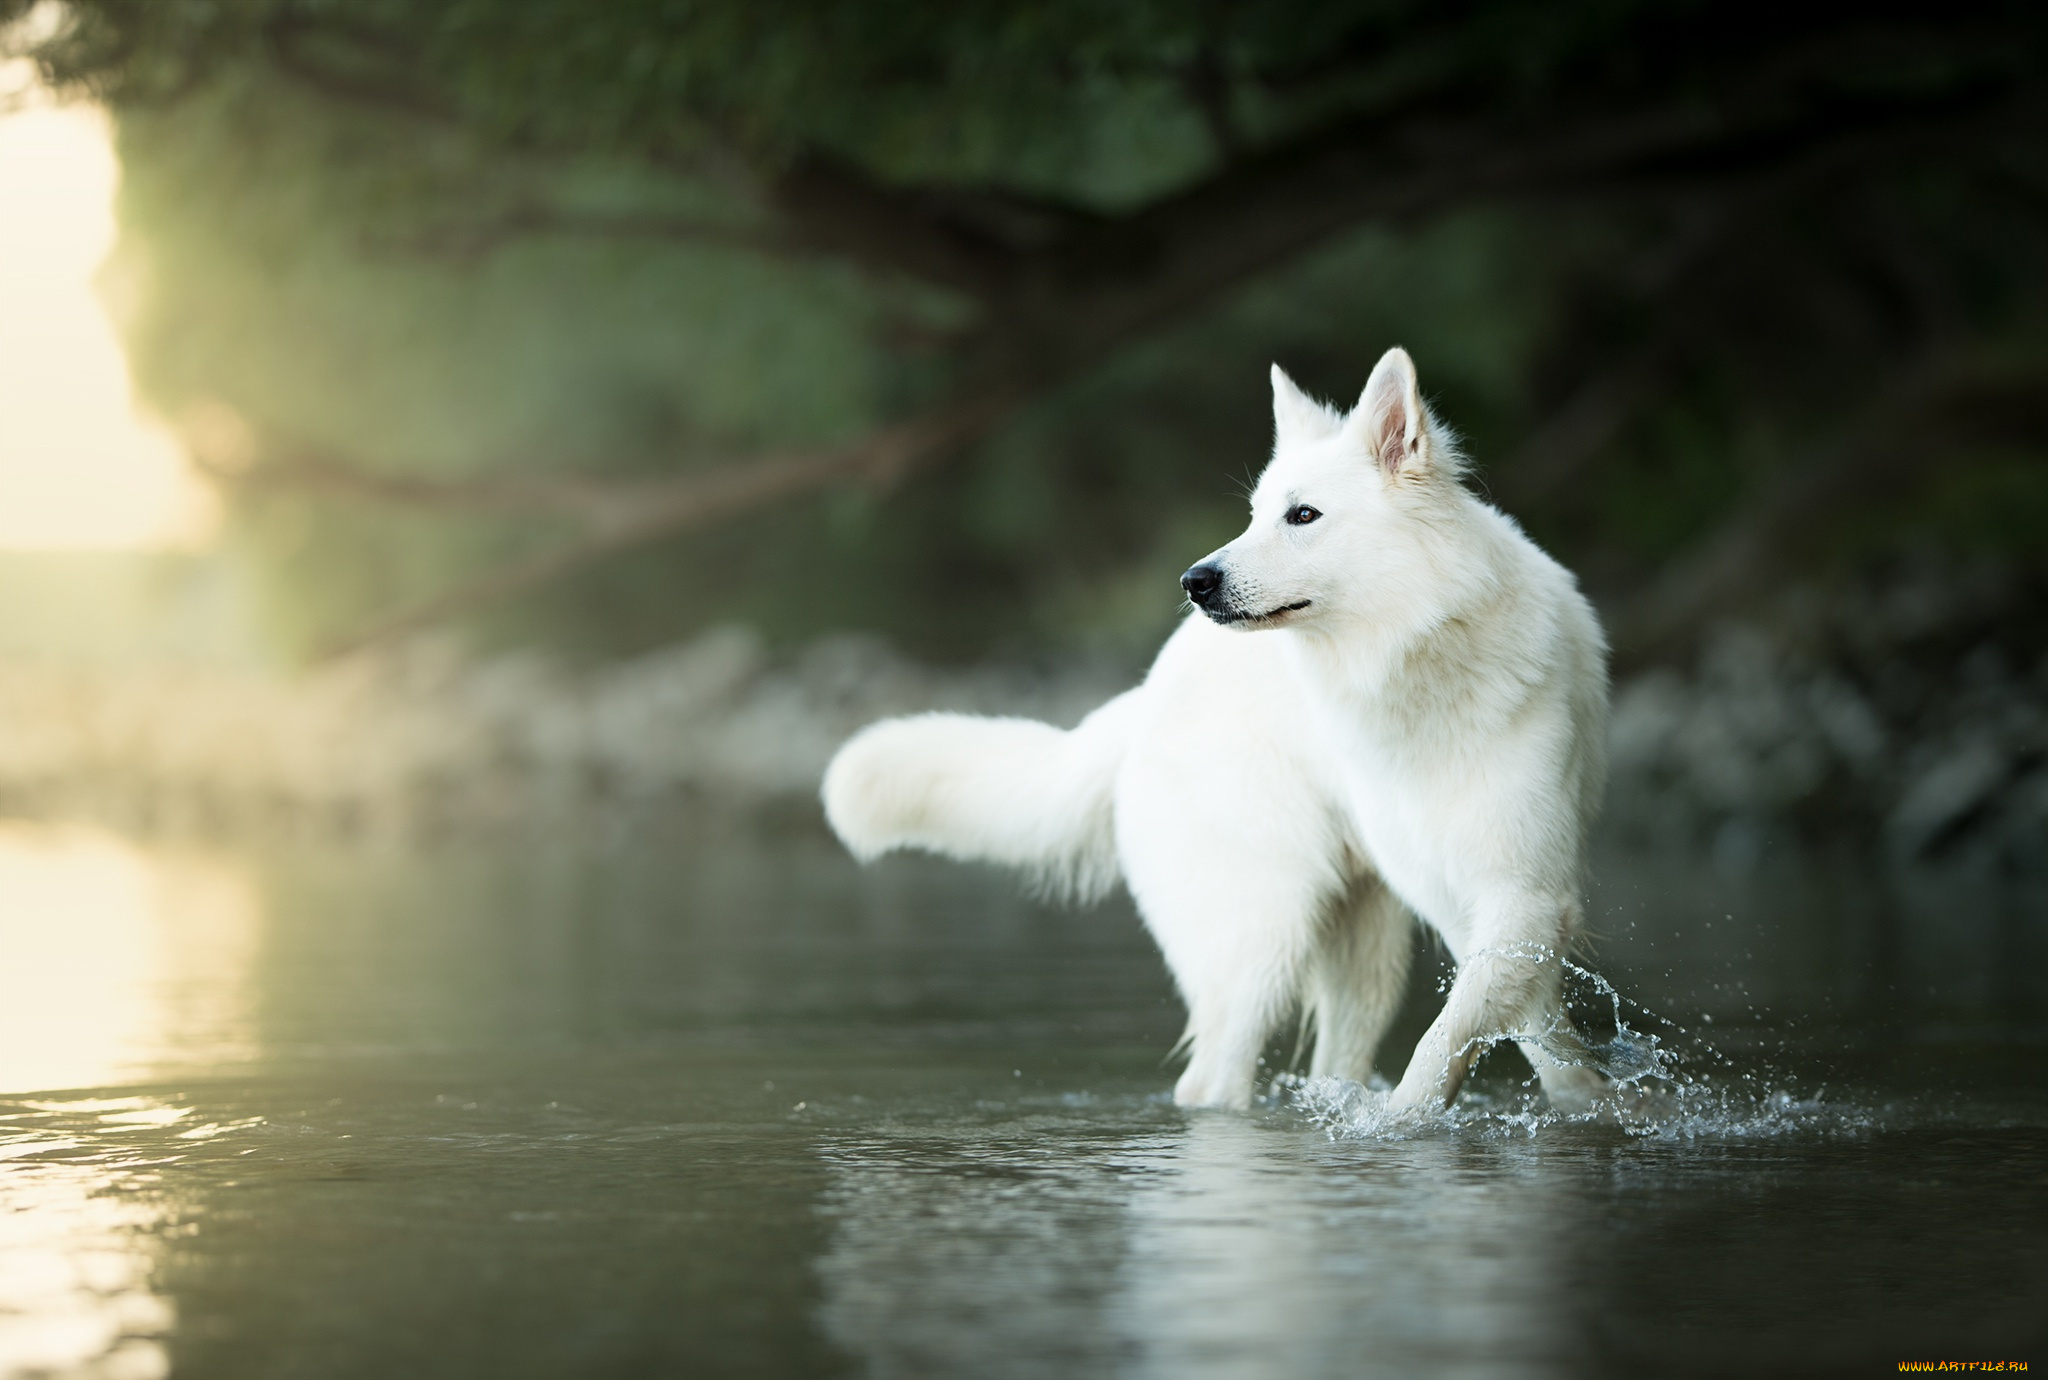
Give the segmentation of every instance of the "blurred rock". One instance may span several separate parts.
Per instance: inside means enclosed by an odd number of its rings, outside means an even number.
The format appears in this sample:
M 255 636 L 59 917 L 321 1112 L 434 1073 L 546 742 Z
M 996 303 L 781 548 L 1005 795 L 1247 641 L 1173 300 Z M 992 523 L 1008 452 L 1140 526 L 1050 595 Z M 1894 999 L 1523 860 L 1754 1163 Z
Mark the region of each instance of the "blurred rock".
M 1617 688 L 1609 826 L 1629 836 L 1714 842 L 1714 855 L 1734 861 L 1756 850 L 1723 842 L 1756 831 L 1792 843 L 1844 842 L 1883 852 L 1900 861 L 1965 855 L 1990 864 L 2048 868 L 2048 650 L 2041 588 L 2006 571 L 1960 570 L 1926 561 L 1825 591 L 1803 590 L 1787 594 L 1769 620 L 1721 627 L 1708 640 L 1690 671 L 1660 667 Z
M 911 663 L 871 638 L 827 638 L 794 657 L 774 658 L 751 631 L 727 627 L 632 661 L 580 672 L 521 655 L 467 661 L 443 645 L 422 644 L 291 678 L 224 669 L 86 669 L 0 664 L 0 810 L 28 815 L 85 814 L 139 827 L 257 830 L 344 828 L 394 834 L 461 832 L 523 824 L 564 825 L 695 796 L 742 804 L 811 800 L 831 751 L 852 731 L 878 716 L 934 708 L 1013 713 L 1071 723 L 1129 682 L 1129 669 L 994 667 L 952 672 Z
M 1133 681 L 1135 668 L 1116 664 L 1006 665 L 952 671 L 910 662 L 873 638 L 839 636 L 778 656 L 746 629 L 727 627 L 630 661 L 580 671 L 520 654 L 473 660 L 430 642 L 291 678 L 230 669 L 68 669 L 0 663 L 0 809 L 19 814 L 88 814 L 132 827 L 221 830 L 348 829 L 403 837 L 519 827 L 568 828 L 690 799 L 808 812 L 829 754 L 853 730 L 881 715 L 938 708 L 1022 714 L 1068 724 Z M 1772 619 L 1718 629 L 1689 668 L 1656 668 L 1617 687 L 1606 830 L 1614 840 L 1683 847 L 1739 877 L 1780 846 L 1841 846 L 1903 860 L 1957 858 L 2048 869 L 2048 639 L 2039 634 L 2040 591 L 2011 577 L 1925 566 L 1834 589 L 1789 592 Z

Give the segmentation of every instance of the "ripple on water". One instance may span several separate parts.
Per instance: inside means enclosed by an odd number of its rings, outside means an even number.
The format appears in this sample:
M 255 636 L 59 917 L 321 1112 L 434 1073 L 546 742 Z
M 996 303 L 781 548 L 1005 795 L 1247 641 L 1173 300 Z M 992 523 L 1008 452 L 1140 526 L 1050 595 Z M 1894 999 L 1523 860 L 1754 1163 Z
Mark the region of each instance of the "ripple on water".
M 165 1221 L 151 1166 L 162 1163 L 124 1142 L 130 1135 L 171 1130 L 192 1110 L 145 1097 L 40 1099 L 0 1103 L 0 1157 L 8 1166 L 0 1181 L 0 1376 L 80 1375 L 103 1380 L 156 1380 L 170 1370 L 164 1341 L 173 1326 L 173 1310 L 154 1282 Z

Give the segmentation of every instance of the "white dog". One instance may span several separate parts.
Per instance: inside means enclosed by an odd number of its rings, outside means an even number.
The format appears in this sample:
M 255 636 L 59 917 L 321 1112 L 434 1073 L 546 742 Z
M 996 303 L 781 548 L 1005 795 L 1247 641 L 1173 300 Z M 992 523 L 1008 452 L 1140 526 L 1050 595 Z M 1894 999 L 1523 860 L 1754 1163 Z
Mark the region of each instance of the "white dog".
M 1125 879 L 1187 1002 L 1189 1063 L 1174 1092 L 1182 1106 L 1246 1106 L 1264 1043 L 1292 1010 L 1314 1022 L 1311 1074 L 1369 1079 L 1376 1047 L 1403 994 L 1412 940 L 1406 908 L 1434 927 L 1458 964 L 1454 985 L 1391 1096 L 1397 1110 L 1448 1105 L 1478 1054 L 1497 1038 L 1518 1039 L 1555 1104 L 1581 1109 L 1605 1086 L 1563 1015 L 1563 957 L 1581 930 L 1584 840 L 1603 788 L 1608 688 L 1603 633 L 1573 577 L 1461 482 L 1461 454 L 1422 402 L 1409 355 L 1387 351 L 1348 416 L 1310 399 L 1274 367 L 1275 445 L 1244 534 L 1187 571 L 1181 583 L 1199 610 L 1168 641 L 1144 682 L 1065 731 L 1027 720 L 932 714 L 875 723 L 843 746 L 823 781 L 825 811 L 838 836 L 863 861 L 903 846 L 1018 866 L 1072 895 L 1092 896 Z

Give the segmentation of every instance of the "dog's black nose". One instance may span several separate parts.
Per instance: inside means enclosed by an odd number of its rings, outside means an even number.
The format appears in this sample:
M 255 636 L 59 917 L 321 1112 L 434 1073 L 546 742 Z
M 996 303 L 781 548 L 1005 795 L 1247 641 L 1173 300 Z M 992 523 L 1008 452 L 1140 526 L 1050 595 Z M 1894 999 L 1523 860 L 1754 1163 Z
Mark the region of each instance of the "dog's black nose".
M 1198 606 L 1207 607 L 1217 594 L 1223 582 L 1223 572 L 1217 567 L 1207 564 L 1197 564 L 1185 572 L 1179 582 L 1190 600 Z

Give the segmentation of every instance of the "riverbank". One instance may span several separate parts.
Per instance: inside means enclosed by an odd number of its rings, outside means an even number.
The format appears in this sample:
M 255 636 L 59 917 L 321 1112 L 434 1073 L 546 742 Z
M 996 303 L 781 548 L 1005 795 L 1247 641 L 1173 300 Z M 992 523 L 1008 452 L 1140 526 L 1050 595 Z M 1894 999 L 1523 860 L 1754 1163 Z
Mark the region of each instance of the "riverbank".
M 779 655 L 746 628 L 725 627 L 630 661 L 580 669 L 525 655 L 467 658 L 445 644 L 421 643 L 292 676 L 222 662 L 153 665 L 0 660 L 0 812 L 21 817 L 91 817 L 133 832 L 248 834 L 345 832 L 408 838 L 562 828 L 687 805 L 807 813 L 828 756 L 851 731 L 881 715 L 931 709 L 1020 714 L 1068 724 L 1133 681 L 1142 667 L 1079 661 L 944 668 L 914 662 L 873 638 L 840 635 Z M 1653 669 L 1616 686 L 1607 831 L 1635 845 L 1709 852 L 1738 872 L 1779 846 L 1845 849 L 1904 862 L 1937 859 L 2037 871 L 2048 864 L 2048 635 L 2032 640 L 2042 591 L 2008 574 L 1907 571 L 1843 590 L 1788 594 L 1769 620 L 1720 627 L 1691 664 Z

